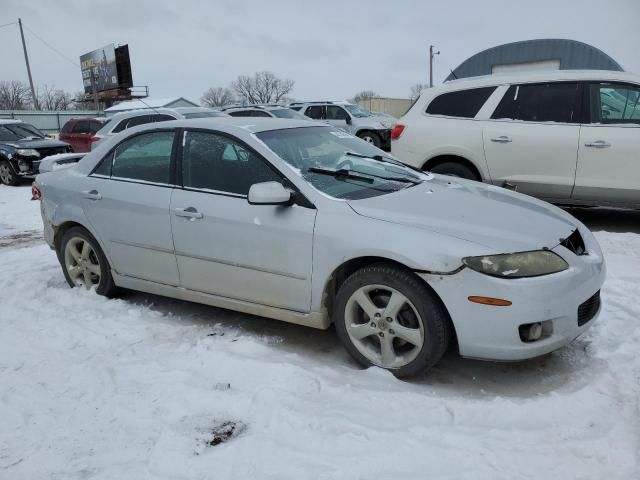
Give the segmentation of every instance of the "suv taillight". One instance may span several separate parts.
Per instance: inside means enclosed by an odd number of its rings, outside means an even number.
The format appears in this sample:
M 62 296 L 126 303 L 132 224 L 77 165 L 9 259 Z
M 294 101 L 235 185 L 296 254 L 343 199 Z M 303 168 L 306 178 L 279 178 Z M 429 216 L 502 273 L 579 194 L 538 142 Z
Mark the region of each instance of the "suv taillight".
M 101 140 L 102 137 L 100 136 L 94 136 L 96 135 L 89 137 L 89 142 L 92 143 Z
M 36 182 L 34 181 L 32 184 L 31 190 L 32 194 L 31 200 L 40 200 L 41 198 L 41 193 L 38 186 Z
M 397 140 L 402 134 L 405 128 L 406 128 L 405 125 L 399 124 L 395 124 L 397 125 L 394 125 L 391 131 L 391 139 L 393 140 Z

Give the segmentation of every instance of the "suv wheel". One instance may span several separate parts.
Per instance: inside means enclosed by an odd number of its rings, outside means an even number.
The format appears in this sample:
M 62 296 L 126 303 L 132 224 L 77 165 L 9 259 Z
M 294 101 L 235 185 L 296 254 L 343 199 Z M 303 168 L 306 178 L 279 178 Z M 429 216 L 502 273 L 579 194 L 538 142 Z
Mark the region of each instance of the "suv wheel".
M 1 183 L 9 186 L 13 186 L 17 185 L 19 181 L 19 177 L 15 173 L 10 163 L 6 160 L 2 160 L 0 163 L 0 181 Z
M 376 133 L 368 131 L 364 132 L 360 133 L 359 132 L 358 137 L 362 139 L 368 143 L 370 143 L 379 148 L 380 148 L 381 142 L 380 138 Z
M 89 290 L 94 288 L 98 294 L 110 297 L 115 293 L 116 289 L 111 273 L 111 269 L 105 256 L 94 237 L 85 229 L 81 227 L 75 227 L 70 229 L 64 234 L 57 253 L 67 281 L 71 287 L 83 287 Z
M 365 366 L 375 365 L 390 370 L 396 377 L 408 377 L 413 376 L 435 365 L 443 355 L 449 343 L 451 333 L 446 311 L 430 289 L 411 272 L 393 265 L 376 264 L 358 270 L 343 283 L 337 294 L 334 315 L 334 321 L 339 338 L 353 358 Z
M 444 162 L 428 170 L 434 173 L 477 181 L 481 180 L 470 168 L 460 163 L 454 162 Z

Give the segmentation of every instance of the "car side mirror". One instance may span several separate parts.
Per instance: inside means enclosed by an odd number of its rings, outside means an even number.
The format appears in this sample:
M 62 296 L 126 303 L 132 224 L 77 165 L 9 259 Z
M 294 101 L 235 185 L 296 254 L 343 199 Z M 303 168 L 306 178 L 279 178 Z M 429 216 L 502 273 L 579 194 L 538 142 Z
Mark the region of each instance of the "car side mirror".
M 248 203 L 254 205 L 287 205 L 291 204 L 292 196 L 292 192 L 284 187 L 280 182 L 273 181 L 251 184 L 248 195 Z
M 348 125 L 352 124 L 352 121 L 350 117 L 347 117 L 345 120 Z

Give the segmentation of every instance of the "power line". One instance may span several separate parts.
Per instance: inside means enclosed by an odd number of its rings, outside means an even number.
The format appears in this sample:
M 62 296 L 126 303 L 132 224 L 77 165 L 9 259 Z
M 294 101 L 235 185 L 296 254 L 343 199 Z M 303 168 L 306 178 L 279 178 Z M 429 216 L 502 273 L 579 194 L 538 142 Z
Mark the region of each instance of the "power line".
M 77 67 L 81 66 L 76 62 L 71 59 L 54 47 L 39 36 L 27 26 L 23 24 L 24 28 L 30 32 L 30 33 L 44 44 L 63 58 Z
M 9 26 L 18 24 L 16 23 L 18 22 L 11 22 L 9 23 L 8 23 L 0 25 L 0 29 L 1 28 Z

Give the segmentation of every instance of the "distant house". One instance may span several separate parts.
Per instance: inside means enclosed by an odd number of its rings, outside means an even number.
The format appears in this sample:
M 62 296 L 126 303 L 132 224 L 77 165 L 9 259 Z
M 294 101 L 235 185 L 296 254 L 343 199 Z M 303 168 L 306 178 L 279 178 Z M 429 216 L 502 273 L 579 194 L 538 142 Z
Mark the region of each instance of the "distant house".
M 120 112 L 139 109 L 158 108 L 189 107 L 195 107 L 199 105 L 182 97 L 156 98 L 149 97 L 144 99 L 130 100 L 121 102 L 109 108 L 105 109 L 105 114 L 110 115 Z

